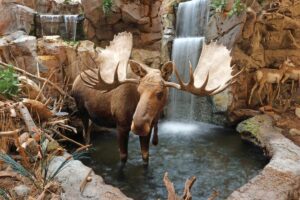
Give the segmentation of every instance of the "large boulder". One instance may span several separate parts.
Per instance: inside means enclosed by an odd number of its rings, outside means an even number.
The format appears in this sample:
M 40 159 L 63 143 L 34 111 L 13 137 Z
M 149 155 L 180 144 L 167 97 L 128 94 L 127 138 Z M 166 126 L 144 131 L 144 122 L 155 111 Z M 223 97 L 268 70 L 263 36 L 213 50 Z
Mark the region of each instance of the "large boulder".
M 19 30 L 25 31 L 28 35 L 29 34 L 31 30 L 34 23 L 34 16 L 36 12 L 32 9 L 28 7 L 22 5 L 4 1 L 0 3 L 0 36 L 6 35 L 10 34 Z

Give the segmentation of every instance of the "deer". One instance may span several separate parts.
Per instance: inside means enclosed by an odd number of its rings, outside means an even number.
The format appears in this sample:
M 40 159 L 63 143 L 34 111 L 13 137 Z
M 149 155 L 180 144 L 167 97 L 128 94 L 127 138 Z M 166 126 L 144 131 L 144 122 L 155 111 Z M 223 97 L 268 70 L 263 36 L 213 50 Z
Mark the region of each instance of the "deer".
M 262 104 L 263 106 L 261 95 L 262 90 L 265 86 L 267 84 L 271 85 L 273 84 L 277 84 L 277 89 L 276 87 L 277 93 L 276 98 L 278 98 L 280 93 L 280 85 L 283 78 L 288 68 L 289 67 L 294 66 L 290 59 L 286 59 L 279 67 L 279 69 L 266 69 L 268 68 L 258 69 L 255 73 L 254 77 L 255 83 L 253 87 L 252 87 L 248 103 L 250 106 L 254 91 L 257 89 L 257 94 L 259 98 L 261 106 Z
M 226 47 L 215 42 L 203 46 L 202 51 L 197 67 L 193 70 L 191 65 L 189 66 L 190 72 L 190 80 L 186 83 L 182 81 L 176 66 L 172 61 L 167 62 L 159 69 L 155 69 L 133 60 L 129 60 L 132 48 L 132 33 L 124 32 L 116 35 L 110 45 L 101 51 L 95 60 L 95 67 L 89 66 L 87 70 L 82 71 L 76 78 L 73 84 L 71 94 L 75 99 L 79 113 L 83 123 L 84 130 L 83 132 L 86 143 L 90 143 L 90 136 L 89 129 L 90 121 L 101 126 L 116 127 L 117 131 L 117 138 L 121 163 L 123 167 L 128 158 L 128 145 L 129 133 L 131 132 L 139 137 L 142 159 L 144 165 L 148 166 L 149 158 L 149 145 L 153 129 L 153 142 L 157 144 L 158 140 L 158 128 L 157 124 L 161 113 L 168 100 L 168 92 L 170 87 L 196 95 L 203 96 L 210 96 L 221 92 L 227 88 L 233 81 L 231 62 L 230 51 Z M 173 72 L 174 72 L 178 82 L 170 82 L 169 80 Z
M 300 85 L 300 68 L 296 68 L 294 63 L 291 62 L 291 66 L 288 67 L 284 75 L 284 77 L 281 82 L 282 82 L 282 84 L 286 82 L 288 80 L 292 80 L 292 83 L 291 92 L 293 96 L 294 86 L 294 82 L 297 81 L 298 81 L 298 88 Z

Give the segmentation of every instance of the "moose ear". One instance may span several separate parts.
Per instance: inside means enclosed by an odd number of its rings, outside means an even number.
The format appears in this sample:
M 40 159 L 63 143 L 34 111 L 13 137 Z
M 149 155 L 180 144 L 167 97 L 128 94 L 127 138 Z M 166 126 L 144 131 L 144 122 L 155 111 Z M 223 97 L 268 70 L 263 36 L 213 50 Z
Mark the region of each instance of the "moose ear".
M 134 60 L 129 60 L 129 64 L 133 73 L 142 78 L 143 77 L 147 74 L 147 72 L 143 67 L 142 65 L 137 62 L 133 61 Z
M 161 71 L 162 76 L 166 81 L 169 80 L 170 77 L 173 72 L 173 67 L 174 63 L 171 61 L 170 61 L 166 63 L 162 66 Z

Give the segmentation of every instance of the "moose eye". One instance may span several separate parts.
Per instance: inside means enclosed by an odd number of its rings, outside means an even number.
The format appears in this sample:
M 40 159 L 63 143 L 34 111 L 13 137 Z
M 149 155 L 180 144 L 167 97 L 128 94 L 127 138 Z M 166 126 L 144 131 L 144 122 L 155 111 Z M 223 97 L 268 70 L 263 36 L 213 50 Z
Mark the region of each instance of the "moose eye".
M 163 92 L 158 92 L 156 95 L 159 101 L 160 100 L 161 100 L 163 96 Z

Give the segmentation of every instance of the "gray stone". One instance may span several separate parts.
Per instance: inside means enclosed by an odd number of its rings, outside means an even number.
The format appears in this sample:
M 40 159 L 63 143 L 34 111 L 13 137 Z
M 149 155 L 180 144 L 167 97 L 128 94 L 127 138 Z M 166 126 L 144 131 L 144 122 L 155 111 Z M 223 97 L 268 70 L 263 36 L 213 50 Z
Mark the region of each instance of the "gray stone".
M 30 189 L 31 188 L 29 188 L 25 185 L 19 185 L 13 188 L 13 194 L 14 198 L 19 199 L 24 199 L 29 195 Z
M 92 180 L 88 182 L 82 193 L 80 191 L 80 186 L 82 182 L 91 170 L 92 169 L 84 165 L 79 161 L 75 160 L 71 160 L 55 178 L 56 181 L 60 182 L 64 191 L 62 194 L 62 199 L 65 200 L 98 200 L 130 200 L 130 198 L 126 197 L 119 189 L 109 185 L 105 184 L 102 178 L 94 173 L 93 170 L 90 176 Z M 51 162 L 49 168 L 49 174 L 52 174 L 60 165 L 65 159 L 69 155 L 65 155 L 65 157 L 55 157 Z
M 270 162 L 265 167 L 257 176 L 253 178 L 246 184 L 232 193 L 227 199 L 230 200 L 267 200 L 274 199 L 278 200 L 295 199 L 299 199 L 300 195 L 299 191 L 300 185 L 299 179 L 300 173 L 300 147 L 296 145 L 291 141 L 282 135 L 280 129 L 273 126 L 274 121 L 269 115 L 259 115 L 244 121 L 238 125 L 237 130 L 239 132 L 243 135 L 254 138 L 258 141 L 258 145 L 264 149 L 271 158 Z

